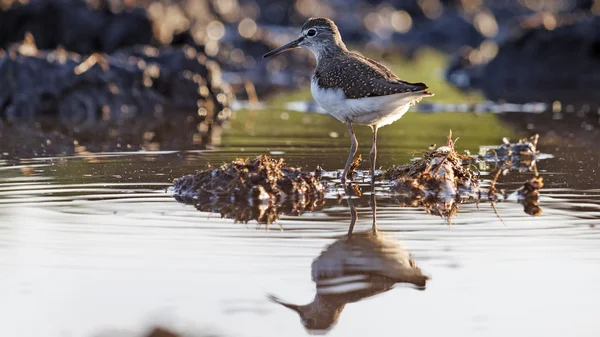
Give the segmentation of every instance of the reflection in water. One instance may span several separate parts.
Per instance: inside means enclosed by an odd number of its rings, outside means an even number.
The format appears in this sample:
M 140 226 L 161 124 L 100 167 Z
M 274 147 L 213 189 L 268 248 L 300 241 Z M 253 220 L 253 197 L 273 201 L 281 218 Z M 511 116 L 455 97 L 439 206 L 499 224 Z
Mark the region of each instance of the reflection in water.
M 307 200 L 286 200 L 282 202 L 266 202 L 258 200 L 242 200 L 233 203 L 229 200 L 221 199 L 216 199 L 209 203 L 196 202 L 194 205 L 197 210 L 204 212 L 219 213 L 222 218 L 234 219 L 235 222 L 244 223 L 254 220 L 261 224 L 267 225 L 277 222 L 281 214 L 292 216 L 298 216 L 307 211 L 313 211 L 324 204 L 324 198 L 321 196 Z M 178 199 L 177 200 L 182 201 L 185 199 Z
M 176 111 L 155 116 L 137 116 L 125 119 L 93 120 L 92 128 L 80 128 L 63 123 L 55 118 L 47 117 L 38 119 L 34 122 L 27 122 L 12 124 L 4 123 L 0 119 L 0 153 L 4 153 L 10 158 L 51 156 L 60 155 L 83 155 L 91 153 L 105 152 L 140 151 L 187 150 L 205 149 L 208 144 L 220 145 L 223 129 L 220 123 L 208 124 L 203 117 L 198 116 L 195 108 L 194 113 L 180 113 Z
M 540 215 L 542 211 L 541 207 L 539 205 L 539 191 L 543 186 L 543 180 L 541 176 L 536 176 L 529 180 L 518 190 L 516 192 L 519 202 L 524 206 L 524 212 L 530 215 Z
M 358 217 L 357 211 L 352 199 L 352 196 L 356 194 L 356 190 L 352 187 L 352 183 L 344 183 L 343 186 L 348 203 L 350 211 L 351 219 L 348 231 L 348 236 L 351 236 Z M 376 231 L 376 225 L 375 204 L 372 204 L 374 208 L 373 209 L 373 231 Z M 373 193 L 372 194 L 374 197 L 374 188 L 372 188 Z M 373 185 L 373 179 L 372 181 L 372 187 Z
M 374 192 L 371 197 L 371 205 L 373 212 L 373 225 L 372 230 L 359 233 L 352 233 L 357 217 L 356 210 L 351 198 L 347 198 L 352 217 L 348 234 L 327 247 L 322 252 L 312 263 L 312 279 L 316 284 L 316 295 L 311 303 L 304 305 L 298 305 L 287 303 L 272 295 L 268 297 L 273 301 L 297 312 L 300 316 L 302 322 L 306 329 L 312 332 L 327 332 L 337 321 L 346 304 L 360 301 L 364 299 L 392 289 L 396 283 L 409 283 L 424 291 L 428 277 L 424 275 L 406 250 L 392 237 L 377 231 L 376 226 L 376 201 Z M 348 183 L 345 187 L 346 193 L 350 190 Z

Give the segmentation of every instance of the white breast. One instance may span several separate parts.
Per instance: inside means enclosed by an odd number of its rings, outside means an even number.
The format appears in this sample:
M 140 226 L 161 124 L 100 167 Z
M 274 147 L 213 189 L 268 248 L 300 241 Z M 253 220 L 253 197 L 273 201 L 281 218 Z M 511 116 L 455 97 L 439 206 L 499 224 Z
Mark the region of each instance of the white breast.
M 340 121 L 345 122 L 346 120 L 346 115 L 348 112 L 345 108 L 345 101 L 347 100 L 344 94 L 342 89 L 322 89 L 318 87 L 317 82 L 313 75 L 311 82 L 311 92 L 314 99 L 325 111 Z
M 390 124 L 403 116 L 410 106 L 412 102 L 419 98 L 425 96 L 421 93 L 405 93 L 383 96 L 359 98 L 357 99 L 347 99 L 342 89 L 322 89 L 318 87 L 315 77 L 313 76 L 311 83 L 311 92 L 315 100 L 324 110 L 337 119 L 343 122 L 350 121 L 351 123 L 363 125 L 370 125 L 379 127 Z

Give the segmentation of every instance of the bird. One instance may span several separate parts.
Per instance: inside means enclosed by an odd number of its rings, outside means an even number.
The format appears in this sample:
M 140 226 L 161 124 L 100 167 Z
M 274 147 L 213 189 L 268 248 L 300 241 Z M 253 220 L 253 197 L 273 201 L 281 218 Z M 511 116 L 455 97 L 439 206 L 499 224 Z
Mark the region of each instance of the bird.
M 358 148 L 358 142 L 353 129 L 353 124 L 370 126 L 373 134 L 370 162 L 371 185 L 374 189 L 377 152 L 377 132 L 379 128 L 392 123 L 401 118 L 411 106 L 419 102 L 422 98 L 434 95 L 424 83 L 412 83 L 402 80 L 383 64 L 354 52 L 348 50 L 335 23 L 327 18 L 309 18 L 305 22 L 297 39 L 264 54 L 263 58 L 271 57 L 295 48 L 305 48 L 311 51 L 316 59 L 316 67 L 311 79 L 311 92 L 314 99 L 326 112 L 347 126 L 351 141 L 350 152 L 340 182 L 345 185 L 350 169 Z
M 316 293 L 311 303 L 304 305 L 298 305 L 286 302 L 269 293 L 268 297 L 271 301 L 290 309 L 298 313 L 305 328 L 310 332 L 329 331 L 338 320 L 341 313 L 347 304 L 354 303 L 391 290 L 396 284 L 401 283 L 413 285 L 417 290 L 425 290 L 429 276 L 424 275 L 415 263 L 410 254 L 401 244 L 392 237 L 376 231 L 367 231 L 360 233 L 355 233 L 341 238 L 324 249 L 320 255 L 313 261 L 311 269 L 312 279 L 316 286 Z

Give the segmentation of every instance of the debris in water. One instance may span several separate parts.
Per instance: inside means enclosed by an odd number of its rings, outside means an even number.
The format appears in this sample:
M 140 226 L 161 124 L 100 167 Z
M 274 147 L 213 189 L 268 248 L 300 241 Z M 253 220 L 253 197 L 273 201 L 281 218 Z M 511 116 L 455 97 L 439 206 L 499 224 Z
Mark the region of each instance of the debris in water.
M 457 204 L 469 199 L 474 199 L 479 192 L 479 185 L 478 174 L 467 167 L 464 162 L 476 161 L 476 158 L 456 153 L 451 131 L 448 137 L 447 144 L 434 150 L 422 151 L 423 158 L 409 164 L 391 167 L 385 174 L 386 179 L 395 180 L 395 184 L 391 186 L 391 191 L 396 194 L 401 206 L 424 207 L 427 212 L 449 219 L 459 210 Z
M 275 159 L 264 154 L 251 160 L 245 159 L 237 159 L 216 169 L 209 169 L 185 176 L 176 180 L 173 187 L 175 198 L 181 202 L 195 205 L 198 210 L 202 211 L 219 212 L 222 217 L 232 218 L 239 222 L 246 223 L 251 220 L 256 220 L 260 223 L 268 224 L 276 221 L 281 213 L 289 215 L 298 215 L 307 210 L 312 210 L 324 202 L 325 185 L 319 181 L 320 177 L 320 169 L 313 173 L 304 171 L 300 168 L 291 167 L 286 165 L 283 159 Z
M 523 139 L 512 145 L 505 137 L 503 145 L 486 150 L 478 157 L 460 154 L 456 152 L 451 131 L 446 145 L 435 149 L 431 148 L 422 152 L 423 158 L 409 164 L 393 167 L 385 172 L 385 178 L 395 182 L 390 188 L 401 206 L 423 207 L 428 213 L 441 216 L 449 221 L 459 210 L 459 204 L 469 201 L 479 202 L 484 201 L 490 202 L 495 210 L 494 202 L 506 200 L 505 191 L 496 189 L 496 183 L 499 176 L 508 174 L 510 167 L 517 166 L 521 167 L 525 160 L 530 160 L 526 166 L 536 173 L 535 160 L 538 153 L 537 148 L 538 135 L 533 136 L 529 140 Z M 529 181 L 518 191 L 519 201 L 524 205 L 526 214 L 537 216 L 541 214 L 541 209 L 538 202 L 539 190 L 543 185 L 542 178 L 537 175 Z M 484 161 L 503 162 L 502 166 L 497 170 L 494 178 L 487 189 L 480 188 L 479 173 L 471 169 L 470 165 Z
M 518 198 L 519 202 L 524 206 L 524 211 L 528 214 L 533 216 L 537 216 L 541 215 L 542 210 L 539 204 L 539 190 L 544 186 L 543 182 L 543 178 L 541 176 L 537 176 L 524 183 L 523 187 L 516 191 Z
M 354 176 L 357 172 L 357 169 L 360 165 L 362 161 L 362 157 L 360 153 L 354 157 L 354 158 L 353 162 L 352 162 L 348 172 L 348 176 L 347 177 L 349 181 L 353 181 Z M 342 178 L 341 177 L 342 171 L 338 172 L 338 178 Z M 360 192 L 358 192 L 357 196 L 361 196 Z
M 506 163 L 510 164 L 504 169 L 515 169 L 522 172 L 535 171 L 535 164 L 539 154 L 537 147 L 539 137 L 538 133 L 528 139 L 526 138 L 521 139 L 516 143 L 511 143 L 507 138 L 503 138 L 503 144 L 499 146 L 482 146 L 480 147 L 478 159 L 482 162 L 487 163 L 499 163 L 503 165 Z

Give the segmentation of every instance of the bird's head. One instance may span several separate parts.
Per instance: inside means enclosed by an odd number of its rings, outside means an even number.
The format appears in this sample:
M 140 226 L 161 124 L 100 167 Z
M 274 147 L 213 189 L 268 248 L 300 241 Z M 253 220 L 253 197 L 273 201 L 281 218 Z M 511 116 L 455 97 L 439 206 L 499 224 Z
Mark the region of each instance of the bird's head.
M 269 295 L 270 300 L 294 311 L 299 314 L 302 323 L 308 332 L 313 335 L 317 335 L 324 334 L 332 328 L 337 322 L 344 307 L 344 305 L 326 303 L 317 296 L 312 303 L 305 305 L 296 305 L 284 302 L 275 296 Z
M 303 25 L 299 38 L 285 45 L 270 51 L 262 57 L 265 58 L 276 55 L 288 50 L 303 47 L 310 50 L 318 57 L 328 51 L 339 49 L 345 50 L 346 48 L 341 38 L 341 36 L 337 27 L 333 21 L 327 18 L 310 18 Z

